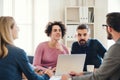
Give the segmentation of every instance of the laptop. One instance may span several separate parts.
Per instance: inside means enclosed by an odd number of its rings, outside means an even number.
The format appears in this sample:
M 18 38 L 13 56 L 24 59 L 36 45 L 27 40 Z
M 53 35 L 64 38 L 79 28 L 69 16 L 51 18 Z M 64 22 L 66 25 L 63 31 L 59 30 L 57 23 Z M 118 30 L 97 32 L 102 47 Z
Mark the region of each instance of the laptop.
M 63 74 L 67 74 L 71 71 L 79 72 L 83 71 L 84 64 L 86 56 L 86 54 L 73 54 L 69 55 L 59 55 L 58 57 L 56 69 L 55 76 L 61 76 Z

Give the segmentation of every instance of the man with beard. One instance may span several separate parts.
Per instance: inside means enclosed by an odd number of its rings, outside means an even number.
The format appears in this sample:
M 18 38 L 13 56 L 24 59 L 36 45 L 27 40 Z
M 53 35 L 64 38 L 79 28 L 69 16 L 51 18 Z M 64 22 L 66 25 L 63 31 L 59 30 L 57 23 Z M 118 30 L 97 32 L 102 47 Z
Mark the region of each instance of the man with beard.
M 103 62 L 100 67 L 100 68 L 96 70 L 96 71 L 92 73 L 87 75 L 77 76 L 72 77 L 72 80 L 120 80 L 120 12 L 111 12 L 113 13 L 108 13 L 106 17 L 107 17 L 106 21 L 107 25 L 106 26 L 106 30 L 108 34 L 107 38 L 109 39 L 113 39 L 115 41 L 115 45 L 114 43 L 108 50 L 107 53 L 104 58 L 103 61 Z M 62 78 L 62 80 L 68 80 L 69 75 L 68 77 L 68 75 L 63 75 Z
M 72 54 L 86 54 L 86 58 L 84 67 L 83 71 L 87 71 L 87 65 L 94 65 L 94 68 L 99 68 L 99 66 L 100 66 L 102 62 L 102 58 L 103 58 L 106 51 L 106 50 L 103 46 L 98 40 L 94 39 L 89 39 L 89 35 L 90 31 L 88 27 L 88 25 L 84 24 L 82 24 L 78 26 L 76 30 L 77 34 L 76 33 L 77 41 L 72 44 L 71 53 Z

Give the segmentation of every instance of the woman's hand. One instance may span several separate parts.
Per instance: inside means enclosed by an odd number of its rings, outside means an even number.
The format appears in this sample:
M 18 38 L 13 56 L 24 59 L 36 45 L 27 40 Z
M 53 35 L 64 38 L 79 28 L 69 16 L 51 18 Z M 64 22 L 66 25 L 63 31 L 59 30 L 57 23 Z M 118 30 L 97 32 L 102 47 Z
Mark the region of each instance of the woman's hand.
M 48 69 L 44 71 L 44 74 L 46 74 L 50 77 L 52 77 L 54 74 L 54 70 L 52 69 Z
M 40 75 L 44 74 L 44 71 L 39 69 L 40 70 L 36 69 L 35 68 L 35 72 Z
M 52 69 L 55 74 L 56 71 L 56 67 L 53 67 Z
M 56 44 L 56 48 L 61 51 L 65 51 L 64 50 L 61 44 L 59 42 Z

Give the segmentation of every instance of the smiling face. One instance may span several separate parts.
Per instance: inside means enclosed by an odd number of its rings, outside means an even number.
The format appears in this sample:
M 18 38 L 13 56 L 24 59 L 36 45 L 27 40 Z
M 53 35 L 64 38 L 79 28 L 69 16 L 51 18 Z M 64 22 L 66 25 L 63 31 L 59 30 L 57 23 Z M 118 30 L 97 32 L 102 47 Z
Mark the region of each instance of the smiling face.
M 52 30 L 50 36 L 52 40 L 60 40 L 62 38 L 62 34 L 61 29 L 58 25 L 54 25 L 52 28 Z
M 80 44 L 81 45 L 87 44 L 86 43 L 89 38 L 89 34 L 87 29 L 78 29 L 77 32 L 77 37 L 78 41 Z

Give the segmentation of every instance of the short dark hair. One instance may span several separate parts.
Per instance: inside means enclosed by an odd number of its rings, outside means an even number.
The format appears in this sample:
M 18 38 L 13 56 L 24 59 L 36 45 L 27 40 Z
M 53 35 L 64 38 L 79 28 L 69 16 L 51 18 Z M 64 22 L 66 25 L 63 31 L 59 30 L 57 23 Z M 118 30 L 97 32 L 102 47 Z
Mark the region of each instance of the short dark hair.
M 61 29 L 62 33 L 62 38 L 63 38 L 66 32 L 66 30 L 65 26 L 62 22 L 58 21 L 53 21 L 55 22 L 49 22 L 46 27 L 45 32 L 47 35 L 47 36 L 51 36 L 50 35 L 52 31 L 52 29 L 54 25 L 58 25 Z
M 89 32 L 89 28 L 87 24 L 80 24 L 77 28 L 76 30 L 83 29 L 87 29 L 88 33 Z
M 106 22 L 108 26 L 113 28 L 115 31 L 120 32 L 120 12 L 111 12 L 113 13 L 109 13 L 105 16 L 107 17 Z

